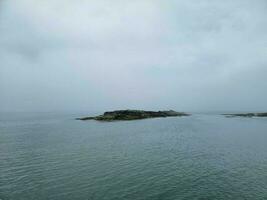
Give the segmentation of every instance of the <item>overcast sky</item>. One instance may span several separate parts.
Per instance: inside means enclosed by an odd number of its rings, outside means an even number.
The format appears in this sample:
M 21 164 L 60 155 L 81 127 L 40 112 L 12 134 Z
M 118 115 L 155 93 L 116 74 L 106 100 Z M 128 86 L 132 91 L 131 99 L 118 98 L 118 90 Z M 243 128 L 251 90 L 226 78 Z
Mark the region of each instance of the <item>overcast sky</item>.
M 175 109 L 179 111 L 193 111 L 232 110 L 249 111 L 256 110 L 267 111 L 267 0 L 136 0 L 132 1 L 114 0 L 0 0 L 0 111 L 7 111 L 100 110 L 107 110 L 131 108 L 150 109 Z

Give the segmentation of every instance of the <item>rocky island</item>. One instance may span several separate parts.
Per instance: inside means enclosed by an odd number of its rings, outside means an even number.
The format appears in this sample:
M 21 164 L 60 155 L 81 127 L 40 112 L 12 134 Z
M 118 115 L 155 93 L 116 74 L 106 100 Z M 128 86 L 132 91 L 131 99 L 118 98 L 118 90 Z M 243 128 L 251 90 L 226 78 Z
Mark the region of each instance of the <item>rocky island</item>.
M 117 110 L 115 111 L 106 112 L 102 115 L 101 115 L 93 117 L 89 117 L 77 118 L 77 120 L 89 120 L 108 121 L 127 120 L 134 120 L 151 118 L 166 117 L 174 117 L 189 116 L 189 114 L 182 112 L 177 112 L 172 110 L 166 111 L 154 111 L 134 110 Z
M 250 117 L 248 118 L 255 117 L 267 117 L 267 113 L 241 113 L 239 114 L 222 114 L 225 115 L 227 117 Z

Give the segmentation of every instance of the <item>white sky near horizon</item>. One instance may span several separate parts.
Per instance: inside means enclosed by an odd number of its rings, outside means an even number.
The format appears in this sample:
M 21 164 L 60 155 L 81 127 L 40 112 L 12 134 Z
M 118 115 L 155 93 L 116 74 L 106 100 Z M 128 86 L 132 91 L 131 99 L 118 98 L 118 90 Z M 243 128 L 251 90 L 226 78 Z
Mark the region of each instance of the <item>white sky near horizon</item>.
M 107 110 L 131 108 L 136 109 L 174 109 L 178 111 L 216 111 L 220 110 L 257 111 L 267 111 L 267 1 L 263 0 L 222 0 L 138 0 L 132 1 L 112 0 L 0 0 L 0 111 L 43 111 L 66 110 Z

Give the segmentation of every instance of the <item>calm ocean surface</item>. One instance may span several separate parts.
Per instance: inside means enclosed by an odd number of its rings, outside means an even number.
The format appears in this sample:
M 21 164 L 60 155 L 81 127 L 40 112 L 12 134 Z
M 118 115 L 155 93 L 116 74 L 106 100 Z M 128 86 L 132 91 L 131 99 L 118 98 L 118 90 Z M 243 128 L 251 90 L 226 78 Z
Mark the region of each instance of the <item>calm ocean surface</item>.
M 123 122 L 117 122 L 75 121 L 75 117 L 85 116 L 84 114 L 22 113 L 0 113 L 0 200 L 130 200 L 199 200 L 228 199 L 267 200 L 267 119 L 226 118 L 219 115 L 198 114 L 190 117 L 161 118 Z

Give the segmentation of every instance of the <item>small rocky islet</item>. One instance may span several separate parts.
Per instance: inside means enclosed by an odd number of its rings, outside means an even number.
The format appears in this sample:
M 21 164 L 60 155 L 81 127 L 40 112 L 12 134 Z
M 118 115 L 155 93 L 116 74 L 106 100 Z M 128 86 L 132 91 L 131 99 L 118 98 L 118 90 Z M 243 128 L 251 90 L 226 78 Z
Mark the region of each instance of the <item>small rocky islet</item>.
M 230 118 L 231 117 L 245 117 L 249 118 L 256 117 L 267 117 L 267 112 L 263 113 L 245 113 L 231 114 L 222 114 L 225 115 L 225 116 Z
M 177 112 L 172 110 L 164 111 L 154 111 L 134 110 L 114 110 L 116 111 L 105 112 L 104 114 L 97 116 L 92 117 L 88 117 L 76 118 L 78 120 L 88 120 L 107 121 L 118 121 L 135 120 L 152 118 L 167 117 L 178 117 L 187 116 L 191 115 L 183 112 Z

